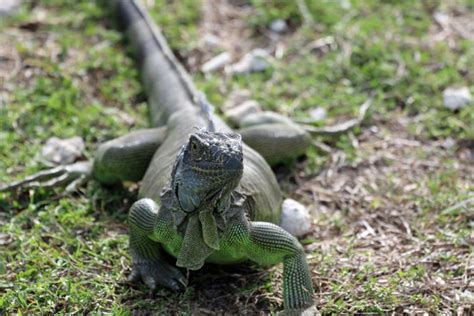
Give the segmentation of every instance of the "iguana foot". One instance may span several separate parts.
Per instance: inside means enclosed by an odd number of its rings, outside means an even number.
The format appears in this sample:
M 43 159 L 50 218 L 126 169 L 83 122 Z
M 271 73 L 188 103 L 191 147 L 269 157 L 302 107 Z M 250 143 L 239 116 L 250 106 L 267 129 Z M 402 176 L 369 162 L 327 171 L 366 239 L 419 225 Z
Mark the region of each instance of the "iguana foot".
M 8 185 L 0 186 L 0 192 L 13 190 L 19 188 L 49 188 L 61 186 L 66 186 L 66 191 L 69 192 L 76 190 L 81 185 L 91 178 L 92 170 L 92 164 L 88 161 L 82 161 L 69 165 L 59 166 L 49 169 L 41 171 L 22 180 L 12 183 Z
M 132 272 L 128 278 L 128 282 L 136 283 L 142 280 L 153 294 L 159 285 L 175 291 L 184 290 L 187 285 L 187 280 L 179 269 L 164 262 L 144 261 L 146 262 L 134 263 L 133 265 Z

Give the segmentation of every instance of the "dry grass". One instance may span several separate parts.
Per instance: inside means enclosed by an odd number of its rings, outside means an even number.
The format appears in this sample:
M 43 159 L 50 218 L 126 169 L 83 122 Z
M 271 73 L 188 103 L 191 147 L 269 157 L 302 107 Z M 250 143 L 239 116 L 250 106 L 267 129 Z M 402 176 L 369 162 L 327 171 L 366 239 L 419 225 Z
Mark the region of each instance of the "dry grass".
M 353 162 L 345 162 L 343 153 L 334 153 L 327 167 L 316 177 L 299 181 L 300 186 L 293 194 L 312 205 L 316 218 L 315 233 L 310 237 L 314 241 L 305 246 L 307 250 L 315 253 L 311 260 L 316 274 L 317 298 L 322 306 L 334 304 L 340 299 L 345 303 L 349 312 L 357 312 L 361 301 L 382 310 L 411 313 L 424 312 L 438 312 L 467 311 L 472 307 L 473 295 L 474 258 L 472 254 L 472 246 L 474 239 L 472 228 L 474 201 L 471 194 L 474 178 L 473 147 L 448 148 L 445 142 L 416 139 L 405 131 L 402 117 L 395 117 L 389 122 L 372 122 L 354 142 L 355 158 Z M 442 183 L 429 182 L 440 175 L 444 178 Z M 464 204 L 460 204 L 459 197 L 465 197 Z

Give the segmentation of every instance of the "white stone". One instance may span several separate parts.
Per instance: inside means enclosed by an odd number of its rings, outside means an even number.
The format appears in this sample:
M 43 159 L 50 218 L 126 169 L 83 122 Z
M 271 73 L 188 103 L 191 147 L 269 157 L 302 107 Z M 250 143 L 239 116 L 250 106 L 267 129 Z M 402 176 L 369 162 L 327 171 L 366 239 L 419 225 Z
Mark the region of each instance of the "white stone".
M 433 15 L 434 20 L 441 26 L 445 28 L 448 28 L 450 23 L 450 17 L 446 13 L 440 12 L 435 12 Z
M 285 199 L 282 205 L 281 227 L 287 231 L 291 234 L 297 237 L 301 237 L 311 232 L 312 228 L 312 218 L 308 210 L 305 206 L 298 202 L 292 199 Z
M 231 57 L 230 53 L 226 52 L 222 52 L 222 53 L 214 57 L 202 65 L 201 70 L 202 72 L 207 73 L 215 71 L 222 68 L 226 65 L 231 61 Z
M 72 163 L 82 156 L 85 146 L 83 139 L 77 136 L 67 139 L 60 139 L 56 137 L 53 137 L 47 140 L 46 144 L 42 148 L 42 156 L 49 161 L 54 163 L 63 165 Z
M 249 90 L 243 89 L 239 89 L 241 90 L 233 90 L 228 97 L 224 103 L 224 109 L 229 109 L 237 106 L 243 103 L 251 98 L 251 94 Z
M 17 9 L 21 3 L 21 1 L 19 0 L 0 0 L 0 16 L 9 14 L 13 11 Z
M 312 306 L 306 309 L 301 312 L 301 316 L 321 316 L 321 314 L 318 310 L 316 306 Z
M 445 107 L 452 110 L 456 110 L 461 108 L 472 102 L 472 98 L 469 90 L 466 86 L 461 88 L 449 88 L 445 89 L 443 93 L 444 103 Z
M 339 0 L 340 5 L 343 9 L 347 10 L 351 9 L 352 5 L 351 5 L 350 1 L 346 0 Z
M 286 32 L 288 28 L 286 21 L 282 19 L 275 19 L 277 20 L 273 20 L 270 25 L 270 30 L 275 33 L 280 34 Z
M 205 45 L 211 48 L 216 48 L 221 46 L 221 42 L 222 42 L 218 37 L 210 33 L 205 33 L 202 38 L 201 41 L 202 45 Z
M 231 123 L 238 125 L 241 120 L 246 116 L 250 114 L 256 113 L 261 111 L 261 107 L 257 101 L 253 100 L 248 100 L 244 102 L 232 108 L 231 108 L 225 112 L 225 116 L 231 121 Z
M 453 148 L 456 144 L 456 142 L 453 138 L 450 137 L 446 138 L 443 142 L 442 140 L 441 146 L 444 148 L 449 149 Z
M 327 115 L 327 113 L 325 109 L 321 107 L 317 107 L 315 108 L 310 110 L 309 114 L 311 118 L 312 121 L 321 121 L 325 119 Z
M 270 66 L 269 57 L 268 53 L 262 49 L 255 49 L 243 56 L 238 62 L 234 64 L 229 67 L 228 72 L 232 74 L 246 74 L 254 72 L 261 72 L 265 70 Z

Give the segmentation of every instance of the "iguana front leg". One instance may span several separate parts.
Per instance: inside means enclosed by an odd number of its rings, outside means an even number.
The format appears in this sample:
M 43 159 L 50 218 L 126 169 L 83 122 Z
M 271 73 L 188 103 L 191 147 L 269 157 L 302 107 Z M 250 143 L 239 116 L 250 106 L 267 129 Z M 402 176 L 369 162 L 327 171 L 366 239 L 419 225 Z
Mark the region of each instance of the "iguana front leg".
M 168 223 L 158 219 L 159 210 L 157 205 L 152 199 L 141 199 L 133 204 L 129 213 L 129 221 L 130 251 L 132 258 L 132 272 L 128 279 L 132 282 L 136 282 L 141 280 L 149 287 L 152 292 L 156 290 L 157 286 L 162 286 L 174 290 L 179 290 L 186 287 L 187 281 L 179 269 L 165 261 L 163 256 L 161 247 L 159 243 L 153 240 L 159 235 L 162 237 L 166 234 Z
M 312 297 L 313 293 L 313 287 L 311 277 L 303 249 L 297 239 L 281 228 L 276 225 L 265 222 L 250 222 L 249 235 L 246 245 L 246 251 L 250 259 L 261 264 L 275 264 L 283 261 L 283 293 L 285 310 L 298 310 L 310 307 L 314 304 Z
M 165 138 L 167 131 L 166 127 L 160 127 L 135 131 L 100 145 L 95 156 L 93 168 L 93 177 L 100 182 L 104 184 L 111 184 L 123 181 L 138 181 L 142 179 L 154 154 Z
M 247 258 L 259 264 L 268 265 L 283 262 L 283 291 L 285 311 L 298 314 L 307 309 L 314 306 L 312 296 L 314 292 L 311 277 L 303 249 L 297 239 L 283 229 L 276 225 L 265 222 L 246 222 L 246 220 L 240 220 L 231 224 L 226 238 L 234 246 L 229 246 L 239 251 L 245 251 Z
M 43 170 L 22 180 L 3 186 L 0 183 L 0 192 L 13 190 L 19 188 L 47 188 L 65 186 L 67 191 L 74 191 L 78 186 L 92 178 L 104 184 L 113 184 L 124 180 L 133 181 L 137 181 L 142 178 L 155 151 L 161 144 L 166 134 L 166 127 L 147 129 L 132 132 L 128 134 L 101 144 L 98 148 L 93 162 L 89 161 L 81 161 L 69 165 L 59 166 L 49 169 Z

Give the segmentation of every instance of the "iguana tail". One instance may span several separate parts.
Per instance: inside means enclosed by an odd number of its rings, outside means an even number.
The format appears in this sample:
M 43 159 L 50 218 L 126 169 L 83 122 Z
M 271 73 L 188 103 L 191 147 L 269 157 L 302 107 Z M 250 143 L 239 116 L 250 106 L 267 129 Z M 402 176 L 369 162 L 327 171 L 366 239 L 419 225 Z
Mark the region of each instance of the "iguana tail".
M 126 36 L 129 43 L 132 47 L 141 71 L 142 82 L 148 99 L 152 125 L 157 126 L 165 125 L 168 119 L 173 112 L 187 108 L 199 103 L 199 95 L 189 76 L 173 54 L 161 32 L 144 9 L 138 4 L 136 0 L 116 0 L 111 2 L 120 27 L 124 30 Z

